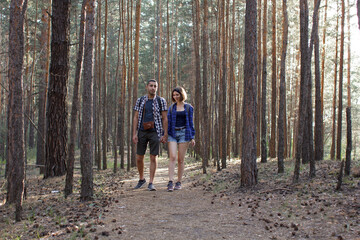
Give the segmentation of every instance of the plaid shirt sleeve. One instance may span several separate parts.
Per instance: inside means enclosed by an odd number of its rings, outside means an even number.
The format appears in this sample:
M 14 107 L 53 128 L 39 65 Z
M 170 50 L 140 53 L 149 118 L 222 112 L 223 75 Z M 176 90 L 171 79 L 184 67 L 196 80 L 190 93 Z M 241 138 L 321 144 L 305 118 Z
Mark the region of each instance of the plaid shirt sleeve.
M 142 103 L 141 105 L 142 100 L 145 100 L 143 99 L 145 98 L 141 97 L 139 98 L 138 98 L 135 105 L 133 109 L 134 111 L 138 111 L 139 113 L 137 128 L 138 130 L 140 127 L 140 126 L 142 118 L 143 108 L 141 108 Z
M 167 104 L 165 99 L 161 97 L 160 100 L 161 107 L 160 105 L 160 111 L 167 111 L 168 109 L 167 108 Z
M 133 110 L 138 111 L 140 111 L 140 102 L 141 98 L 138 98 L 134 107 Z

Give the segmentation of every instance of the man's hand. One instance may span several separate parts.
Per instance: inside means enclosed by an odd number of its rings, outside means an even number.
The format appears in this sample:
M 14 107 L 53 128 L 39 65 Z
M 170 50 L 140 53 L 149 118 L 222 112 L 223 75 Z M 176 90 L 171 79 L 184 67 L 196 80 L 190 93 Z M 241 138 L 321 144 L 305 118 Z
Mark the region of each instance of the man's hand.
M 193 148 L 195 145 L 195 140 L 193 138 L 190 142 L 190 144 Z
M 137 144 L 138 142 L 138 136 L 137 135 L 133 135 L 133 138 L 132 139 L 134 144 Z
M 167 141 L 168 136 L 167 135 L 163 135 L 160 139 L 161 144 L 162 143 L 166 143 Z

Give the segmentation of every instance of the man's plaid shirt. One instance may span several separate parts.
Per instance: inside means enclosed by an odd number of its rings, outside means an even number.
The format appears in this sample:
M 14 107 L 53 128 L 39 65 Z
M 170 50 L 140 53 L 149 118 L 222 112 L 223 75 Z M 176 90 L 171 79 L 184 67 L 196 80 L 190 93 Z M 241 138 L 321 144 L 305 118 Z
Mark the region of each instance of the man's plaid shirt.
M 154 98 L 153 105 L 153 113 L 155 126 L 159 139 L 164 133 L 164 132 L 162 124 L 162 117 L 161 112 L 163 111 L 167 111 L 167 104 L 165 99 L 161 97 L 157 96 Z M 134 110 L 139 112 L 138 123 L 137 129 L 139 130 L 143 118 L 144 106 L 147 100 L 148 100 L 148 96 L 146 95 L 137 99 L 136 103 L 134 107 Z

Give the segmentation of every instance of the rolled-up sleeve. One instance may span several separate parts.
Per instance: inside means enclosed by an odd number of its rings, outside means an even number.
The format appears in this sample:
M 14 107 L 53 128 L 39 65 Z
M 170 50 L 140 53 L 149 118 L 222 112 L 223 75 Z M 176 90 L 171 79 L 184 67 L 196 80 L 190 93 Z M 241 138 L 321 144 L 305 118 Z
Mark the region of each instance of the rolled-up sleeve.
M 140 111 L 140 102 L 141 98 L 138 98 L 135 105 L 133 109 L 135 111 Z
M 189 117 L 190 117 L 189 121 L 190 119 L 189 123 L 191 132 L 191 139 L 194 139 L 195 137 L 195 132 L 193 120 L 193 112 L 194 110 L 192 106 L 190 106 Z

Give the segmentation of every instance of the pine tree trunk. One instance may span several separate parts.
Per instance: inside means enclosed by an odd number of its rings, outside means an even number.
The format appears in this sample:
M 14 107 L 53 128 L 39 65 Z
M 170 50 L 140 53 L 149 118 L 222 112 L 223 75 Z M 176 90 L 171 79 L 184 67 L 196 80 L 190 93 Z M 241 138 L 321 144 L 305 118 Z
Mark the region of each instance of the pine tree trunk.
M 119 144 L 120 165 L 120 169 L 125 169 L 125 144 L 126 140 L 125 129 L 125 100 L 126 94 L 125 90 L 126 80 L 126 69 L 124 68 L 125 64 L 125 53 L 124 49 L 126 44 L 122 44 L 122 59 L 120 55 L 121 35 L 121 31 L 123 34 L 123 39 L 122 43 L 125 43 L 125 32 L 124 30 L 125 24 L 123 16 L 123 1 L 119 0 L 119 14 L 120 24 L 118 38 L 118 58 L 119 68 L 120 74 L 117 74 L 121 81 L 120 86 L 120 90 L 121 92 L 119 97 L 118 124 L 117 140 Z M 122 60 L 121 65 L 120 62 L 121 58 Z M 125 74 L 124 72 L 125 69 Z
M 178 86 L 178 10 L 179 9 L 175 8 L 175 40 L 174 55 L 175 61 L 174 68 L 175 72 L 174 81 L 174 86 Z
M 347 75 L 347 106 L 346 110 L 347 128 L 347 140 L 346 153 L 345 170 L 345 175 L 348 176 L 350 175 L 351 165 L 351 161 L 352 141 L 352 130 L 351 109 L 351 89 L 350 80 L 351 54 L 351 50 L 350 45 L 351 47 L 350 28 L 350 5 L 349 0 L 347 2 L 348 7 L 347 10 L 348 34 L 348 54 Z
M 216 63 L 215 69 L 215 99 L 214 103 L 215 113 L 215 127 L 214 125 L 215 130 L 214 133 L 215 137 L 213 138 L 218 139 L 217 143 L 215 140 L 213 148 L 215 149 L 214 156 L 214 164 L 216 164 L 217 170 L 218 171 L 222 170 L 221 169 L 220 163 L 221 141 L 222 141 L 221 134 L 221 124 L 220 119 L 221 115 L 220 96 L 219 98 L 220 93 L 220 89 L 216 86 L 220 85 L 220 78 L 221 70 L 220 72 L 221 56 L 221 32 L 223 19 L 222 16 L 221 4 L 219 0 L 218 3 L 219 13 L 217 16 L 217 23 L 216 40 L 217 38 L 216 45 L 216 58 L 215 65 Z
M 220 109 L 221 115 L 220 120 L 222 124 L 221 127 L 221 167 L 222 169 L 226 168 L 227 149 L 226 134 L 227 119 L 226 117 L 227 83 L 227 30 L 225 22 L 225 9 L 226 8 L 225 1 L 222 1 L 222 7 L 221 11 L 222 17 L 222 31 L 221 33 L 222 45 L 221 49 L 222 53 L 222 66 L 221 71 L 222 69 L 220 81 L 221 92 Z
M 342 101 L 343 91 L 343 80 L 344 60 L 344 38 L 345 18 L 345 5 L 344 0 L 341 0 L 341 26 L 340 47 L 340 53 L 339 74 L 339 86 L 338 93 L 339 97 L 338 108 L 337 134 L 336 149 L 336 158 L 337 160 L 341 160 L 341 150 L 342 124 L 342 111 L 343 105 Z
M 263 32 L 262 36 L 263 40 L 263 58 L 262 65 L 263 63 L 262 70 L 262 89 L 261 94 L 262 92 L 261 103 L 261 162 L 263 163 L 267 162 L 267 132 L 266 111 L 266 107 L 267 103 L 266 99 L 267 89 L 267 1 L 265 0 L 264 2 L 263 27 Z
M 30 119 L 29 132 L 28 141 L 28 145 L 30 149 L 33 149 L 35 145 L 35 124 L 34 120 L 35 122 L 34 116 L 35 118 L 35 107 L 32 107 L 30 110 Z M 34 105 L 33 101 L 32 104 Z
M 257 91 L 256 87 L 257 71 L 257 33 L 256 29 L 257 13 L 257 5 L 256 0 L 246 0 L 245 30 L 245 48 L 244 71 L 244 89 L 243 105 L 243 124 L 242 147 L 241 177 L 241 186 L 246 187 L 256 185 L 258 180 L 257 176 L 256 155 L 256 119 L 257 115 L 256 110 Z
M 44 173 L 45 155 L 45 131 L 46 117 L 45 112 L 47 91 L 48 75 L 50 55 L 50 18 L 48 14 L 49 10 L 45 7 L 42 11 L 42 22 L 40 42 L 43 49 L 43 53 L 40 57 L 40 63 L 41 73 L 39 85 L 38 109 L 38 120 L 37 129 L 38 127 L 37 136 L 37 149 L 36 164 L 40 165 L 40 174 Z M 49 6 L 50 9 L 50 3 Z
M 314 154 L 314 147 L 313 130 L 312 125 L 313 127 L 312 119 L 313 115 L 312 106 L 312 85 L 311 66 L 311 62 L 313 49 L 316 37 L 317 38 L 319 37 L 317 36 L 318 30 L 318 21 L 313 21 L 311 36 L 309 51 L 308 56 L 309 60 L 307 68 L 307 80 L 308 86 L 307 86 L 309 97 L 308 96 L 307 116 L 308 120 L 307 125 L 307 129 L 308 133 L 307 134 L 306 143 L 304 144 L 308 144 L 308 148 L 309 150 L 308 152 L 310 168 L 309 176 L 312 177 L 310 178 L 315 177 L 316 173 L 315 161 Z M 321 0 L 317 0 L 314 7 L 313 18 L 314 20 L 318 19 L 319 8 Z M 318 72 L 318 78 L 320 77 Z
M 257 36 L 258 34 L 257 47 L 257 55 L 258 53 L 257 62 L 258 60 L 257 67 L 257 78 L 258 76 L 257 83 L 257 98 L 258 96 L 257 105 L 257 115 L 258 113 L 257 120 L 257 156 L 258 158 L 261 154 L 261 130 L 260 132 L 261 126 L 261 102 L 262 104 L 261 98 L 262 96 L 261 91 L 261 87 L 262 85 L 261 80 L 262 74 L 260 74 L 262 65 L 261 62 L 262 61 L 261 54 L 261 44 L 262 36 L 261 29 L 262 17 L 261 13 L 262 5 L 262 0 L 258 0 L 258 11 L 257 13 L 258 17 Z M 268 0 L 264 0 L 264 2 L 266 1 Z
M 103 67 L 102 71 L 103 75 L 102 77 L 103 83 L 103 96 L 102 103 L 103 122 L 102 139 L 102 145 L 103 165 L 103 170 L 107 170 L 107 154 L 108 146 L 107 144 L 108 140 L 107 117 L 107 69 L 106 65 L 107 61 L 107 33 L 108 11 L 108 7 L 107 0 L 105 0 L 105 14 L 104 35 L 104 40 Z
M 161 53 L 162 35 L 162 26 L 161 28 L 162 23 L 161 0 L 157 0 L 156 3 L 157 9 L 156 16 L 157 14 L 156 21 L 156 46 L 157 52 L 156 50 L 157 60 L 157 65 L 156 78 L 158 82 L 159 86 L 159 95 L 162 96 L 163 96 L 163 83 L 161 79 L 161 67 L 162 57 Z
M 276 44 L 276 0 L 272 0 L 272 81 L 271 88 L 272 86 L 271 105 L 271 131 L 270 146 L 269 153 L 271 158 L 275 158 L 276 156 L 276 94 L 277 88 L 276 83 L 277 77 L 276 73 L 277 69 L 276 64 L 277 61 Z
M 332 140 L 330 152 L 330 158 L 333 159 L 335 158 L 336 138 L 336 109 L 337 89 L 337 78 L 338 68 L 337 70 L 338 62 L 338 32 L 339 18 L 339 14 L 337 14 L 336 35 L 335 52 L 335 63 L 334 68 L 335 66 L 334 73 L 334 83 L 333 102 L 333 106 L 332 129 Z M 339 7 L 338 0 L 337 1 L 337 13 L 339 12 Z
M 300 161 L 302 156 L 304 162 L 304 156 L 303 152 L 307 151 L 308 143 L 305 142 L 307 131 L 306 133 L 307 115 L 306 117 L 309 98 L 307 86 L 307 67 L 308 61 L 310 61 L 308 57 L 309 53 L 308 48 L 308 11 L 307 0 L 300 0 L 300 42 L 301 64 L 301 72 L 300 89 L 299 104 L 298 127 L 296 149 L 296 158 L 294 171 L 293 182 L 298 182 L 300 174 Z
M 319 42 L 319 38 L 318 29 L 315 33 L 314 45 L 315 69 L 315 130 L 314 128 L 315 140 L 315 160 L 323 160 L 324 145 L 323 142 L 323 121 L 321 93 L 321 89 L 320 68 L 320 57 Z M 316 18 L 315 21 L 317 21 L 317 26 L 320 18 Z M 317 0 L 313 2 L 316 4 L 316 2 L 321 0 Z
M 66 106 L 67 84 L 69 69 L 69 35 L 70 19 L 69 15 L 70 11 L 70 0 L 53 0 L 52 5 L 52 27 L 51 50 L 50 75 L 49 80 L 49 88 L 47 100 L 47 104 L 46 151 L 45 178 L 64 175 L 66 171 L 67 143 L 67 113 Z
M 210 142 L 208 136 L 210 136 L 209 118 L 208 111 L 208 91 L 207 93 L 208 85 L 208 56 L 209 58 L 208 49 L 208 7 L 207 0 L 204 0 L 203 3 L 204 14 L 204 18 L 202 31 L 203 40 L 202 38 L 202 44 L 203 66 L 203 81 L 202 85 L 203 93 L 202 105 L 203 115 L 202 113 L 203 119 L 203 137 L 204 142 L 203 142 L 202 165 L 204 175 L 206 172 L 206 167 L 208 166 L 210 147 Z
M 195 147 L 196 156 L 197 158 L 201 155 L 200 151 L 202 145 L 200 141 L 200 124 L 201 118 L 200 120 L 201 102 L 201 84 L 199 84 L 198 85 L 198 81 L 201 83 L 200 60 L 200 48 L 199 50 L 200 42 L 200 7 L 199 0 L 196 0 L 192 3 L 194 4 L 193 9 L 193 24 L 194 22 L 193 31 L 194 43 L 195 65 L 195 107 L 197 110 L 194 115 L 195 115 L 195 132 L 199 134 L 195 134 L 196 141 L 197 143 Z
M 325 0 L 324 18 L 322 22 L 324 23 L 323 32 L 322 46 L 321 63 L 321 109 L 322 119 L 323 121 L 324 107 L 324 98 L 325 70 L 325 65 L 326 45 L 326 37 L 327 23 L 326 25 L 327 19 L 327 12 L 328 0 Z M 322 138 L 324 142 L 324 123 L 322 123 Z M 324 152 L 322 152 L 322 160 L 324 156 Z M 324 144 L 323 147 L 324 149 Z
M 141 0 L 137 0 L 136 5 L 135 22 L 136 20 L 135 27 L 135 39 L 134 60 L 134 73 L 133 94 L 133 103 L 135 104 L 137 97 L 137 90 L 139 75 L 139 47 L 140 31 L 140 27 L 141 7 Z M 135 144 L 132 143 L 132 160 L 133 160 L 135 156 L 136 148 Z M 135 162 L 131 161 L 132 162 L 131 167 L 135 166 Z M 130 119 L 133 119 L 134 115 L 134 111 L 132 111 L 132 118 Z
M 30 144 L 31 135 L 31 131 L 33 131 L 33 123 L 32 118 L 34 106 L 33 108 L 34 83 L 34 79 L 35 69 L 36 68 L 35 63 L 37 60 L 36 52 L 37 34 L 38 11 L 38 0 L 36 0 L 35 3 L 35 22 L 33 40 L 33 45 L 32 62 L 31 71 L 28 94 L 26 100 L 25 108 L 24 127 L 25 128 L 24 137 L 25 149 L 27 149 L 27 147 L 32 148 Z M 25 152 L 25 158 L 26 156 L 25 162 L 27 162 L 27 155 Z
M 92 168 L 93 156 L 93 135 L 92 120 L 93 122 L 92 104 L 93 96 L 92 98 L 93 89 L 92 91 L 93 79 L 93 66 L 94 26 L 95 4 L 95 0 L 87 0 L 86 11 L 86 30 L 84 48 L 83 92 L 82 97 L 82 119 L 80 156 L 81 168 L 81 188 L 80 199 L 83 201 L 87 201 L 93 199 L 93 172 Z
M 96 42 L 97 48 L 97 64 L 95 65 L 97 68 L 97 77 L 95 81 L 96 81 L 97 89 L 97 110 L 96 108 L 97 117 L 96 115 L 97 120 L 97 124 L 96 140 L 97 144 L 96 145 L 96 152 L 95 156 L 98 170 L 101 170 L 101 163 L 102 165 L 101 156 L 102 156 L 101 151 L 101 111 L 104 110 L 100 106 L 102 105 L 101 100 L 101 91 L 102 87 L 101 78 L 102 69 L 101 52 L 102 47 L 101 46 L 101 12 L 102 2 L 101 0 L 97 0 L 98 4 L 97 23 L 97 44 Z
M 84 42 L 84 36 L 85 28 L 84 24 L 85 18 L 85 7 L 87 0 L 83 0 L 81 11 L 80 23 L 79 36 L 79 41 L 77 57 L 74 82 L 73 95 L 71 115 L 70 125 L 70 142 L 68 148 L 67 171 L 65 188 L 64 192 L 66 197 L 71 194 L 72 194 L 73 190 L 73 177 L 75 157 L 76 128 L 79 108 L 79 95 L 80 77 L 83 58 Z
M 280 83 L 279 98 L 279 105 L 278 128 L 278 173 L 284 173 L 284 164 L 285 132 L 285 118 L 286 114 L 285 110 L 286 104 L 286 81 L 285 77 L 286 73 L 285 74 L 286 68 L 285 70 L 286 54 L 287 49 L 288 27 L 287 4 L 286 0 L 283 0 L 283 33 L 282 40 L 281 63 Z
M 351 111 L 351 107 L 347 107 L 346 110 L 347 129 L 347 141 L 346 152 L 345 171 L 345 175 L 348 176 L 350 175 L 351 167 L 351 160 L 352 142 L 352 128 Z
M 10 3 L 9 41 L 9 60 L 8 67 L 9 87 L 8 104 L 9 108 L 8 113 L 8 156 L 7 160 L 8 164 L 7 185 L 7 192 L 6 201 L 8 204 L 15 203 L 15 221 L 21 221 L 22 207 L 22 203 L 24 191 L 25 169 L 24 129 L 23 110 L 23 97 L 22 93 L 23 89 L 22 80 L 23 82 L 22 75 L 24 51 L 24 17 L 27 7 L 27 0 L 12 0 Z
M 167 102 L 170 102 L 171 96 L 171 92 L 173 88 L 172 83 L 171 68 L 172 70 L 171 58 L 172 60 L 171 51 L 172 53 L 170 43 L 171 40 L 170 35 L 170 29 L 169 10 L 169 0 L 166 0 L 166 11 L 167 9 L 166 16 L 167 27 L 166 32 L 166 40 L 167 38 L 166 45 L 166 76 L 167 90 L 165 96 Z

